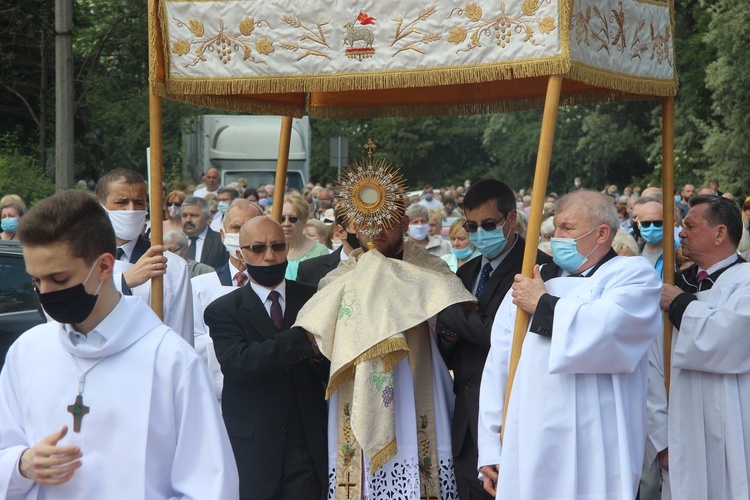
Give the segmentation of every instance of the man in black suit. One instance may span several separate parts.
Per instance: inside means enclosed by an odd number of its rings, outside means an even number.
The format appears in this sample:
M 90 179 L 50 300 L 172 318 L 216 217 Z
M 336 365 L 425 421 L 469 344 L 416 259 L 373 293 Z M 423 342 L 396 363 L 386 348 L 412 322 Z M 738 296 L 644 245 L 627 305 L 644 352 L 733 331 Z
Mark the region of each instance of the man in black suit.
M 299 310 L 316 291 L 313 287 L 284 279 L 288 247 L 280 225 L 268 217 L 255 217 L 244 224 L 240 232 L 240 247 L 251 283 L 216 300 L 208 306 L 204 315 L 224 377 L 222 400 L 223 415 L 235 456 L 240 477 L 240 499 L 319 500 L 327 487 L 327 421 L 324 385 L 330 364 L 321 357 L 313 337 L 299 327 L 292 328 Z
M 338 266 L 341 261 L 348 260 L 348 257 L 352 250 L 361 247 L 355 231 L 349 232 L 348 225 L 339 205 L 334 209 L 335 217 L 335 223 L 334 236 L 342 242 L 341 247 L 332 253 L 303 261 L 299 265 L 296 281 L 312 285 L 317 287 L 321 279 Z
M 181 219 L 184 232 L 190 241 L 188 249 L 188 259 L 209 265 L 215 269 L 219 268 L 227 262 L 228 254 L 221 240 L 220 234 L 209 227 L 211 218 L 210 209 L 207 202 L 202 198 L 193 196 L 186 198 L 183 202 L 181 212 Z
M 487 179 L 474 184 L 464 197 L 464 205 L 466 220 L 465 227 L 472 242 L 482 254 L 460 267 L 456 273 L 468 290 L 478 297 L 478 303 L 473 307 L 466 307 L 460 304 L 450 306 L 438 314 L 437 331 L 442 334 L 441 350 L 449 367 L 454 373 L 454 392 L 456 396 L 452 429 L 452 450 L 459 498 L 465 500 L 493 498 L 484 489 L 477 477 L 477 465 L 478 455 L 477 434 L 479 403 L 479 390 L 483 367 L 489 351 L 491 329 L 496 311 L 513 282 L 515 275 L 521 272 L 525 241 L 514 232 L 517 216 L 514 192 L 505 184 L 495 179 Z M 539 252 L 537 262 L 551 262 L 551 257 Z

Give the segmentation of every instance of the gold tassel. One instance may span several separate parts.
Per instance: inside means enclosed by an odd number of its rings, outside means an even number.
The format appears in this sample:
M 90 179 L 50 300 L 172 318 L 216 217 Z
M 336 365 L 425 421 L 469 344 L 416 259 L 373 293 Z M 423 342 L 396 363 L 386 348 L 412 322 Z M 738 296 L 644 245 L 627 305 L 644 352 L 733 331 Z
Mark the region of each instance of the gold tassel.
M 396 441 L 395 439 L 387 445 L 381 450 L 374 455 L 371 459 L 370 470 L 370 474 L 375 474 L 376 471 L 381 468 L 392 458 L 397 454 L 398 450 Z

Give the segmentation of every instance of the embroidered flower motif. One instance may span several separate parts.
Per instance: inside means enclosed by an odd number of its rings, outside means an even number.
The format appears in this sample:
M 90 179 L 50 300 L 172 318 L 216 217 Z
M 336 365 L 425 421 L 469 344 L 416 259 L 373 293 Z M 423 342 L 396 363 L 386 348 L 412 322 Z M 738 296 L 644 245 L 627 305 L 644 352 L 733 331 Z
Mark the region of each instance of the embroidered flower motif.
M 249 17 L 245 17 L 240 23 L 239 27 L 240 29 L 240 33 L 245 36 L 250 36 L 255 28 L 255 23 L 254 18 Z
M 534 16 L 540 7 L 538 0 L 525 0 L 522 6 L 522 10 L 525 16 Z
M 255 47 L 258 52 L 264 55 L 267 55 L 275 51 L 275 49 L 273 46 L 273 42 L 265 38 L 261 38 L 255 43 Z
M 471 3 L 467 3 L 465 7 L 466 15 L 469 20 L 473 22 L 479 21 L 482 17 L 482 8 L 473 2 Z
M 187 55 L 190 51 L 190 43 L 186 40 L 179 40 L 174 42 L 172 52 L 180 56 Z
M 550 17 L 545 17 L 539 22 L 539 26 L 540 32 L 544 34 L 548 34 L 555 30 L 556 26 L 554 18 Z
M 389 407 L 392 402 L 393 402 L 394 394 L 394 390 L 392 386 L 386 386 L 383 390 L 382 394 L 383 402 L 383 403 L 385 407 Z
M 188 23 L 189 30 L 197 37 L 202 37 L 205 31 L 204 26 L 199 20 L 195 19 L 190 19 Z
M 466 38 L 467 34 L 466 30 L 462 27 L 458 26 L 453 28 L 449 31 L 448 41 L 456 44 L 457 45 L 462 43 Z

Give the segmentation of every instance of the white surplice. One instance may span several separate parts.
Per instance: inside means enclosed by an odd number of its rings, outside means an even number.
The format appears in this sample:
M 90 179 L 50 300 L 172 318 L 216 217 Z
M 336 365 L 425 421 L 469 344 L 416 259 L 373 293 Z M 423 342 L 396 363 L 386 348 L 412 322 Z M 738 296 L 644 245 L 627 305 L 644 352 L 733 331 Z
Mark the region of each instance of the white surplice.
M 362 492 L 364 499 L 372 500 L 389 499 L 420 499 L 419 454 L 414 388 L 411 368 L 408 356 L 395 365 L 393 369 L 394 397 L 394 407 L 398 409 L 396 413 L 396 437 L 398 445 L 398 453 L 373 475 L 369 473 L 370 467 L 369 459 L 366 455 L 363 461 L 366 478 Z M 432 387 L 434 399 L 435 427 L 437 442 L 437 452 L 442 500 L 457 499 L 450 431 L 454 399 L 452 379 L 435 342 L 435 317 L 428 322 L 432 357 Z M 338 435 L 338 390 L 328 401 L 329 500 L 334 498 L 334 488 L 330 487 L 336 479 L 335 473 L 339 450 Z
M 11 346 L 0 379 L 0 498 L 15 499 L 230 499 L 238 498 L 238 476 L 229 440 L 203 364 L 192 348 L 161 322 L 139 297 L 122 297 L 115 308 L 91 333 L 91 340 L 103 339 L 100 345 L 74 341 L 67 326 L 52 321 L 27 331 Z M 54 486 L 42 486 L 20 475 L 18 465 L 21 454 L 48 435 L 60 430 L 63 425 L 69 426 L 68 434 L 57 444 L 79 446 L 82 452 L 82 465 L 68 482 Z M 84 380 L 83 403 L 91 409 L 82 419 L 80 433 L 73 432 L 73 416 L 67 410 L 78 394 L 78 372 L 70 353 L 83 371 L 93 367 Z
M 646 465 L 651 468 L 659 467 L 663 481 L 660 500 L 671 500 L 669 470 L 663 470 L 657 460 L 657 454 L 668 447 L 668 400 L 665 382 L 663 359 L 664 359 L 664 336 L 662 330 L 649 351 L 649 375 L 647 403 L 647 418 Z
M 491 347 L 484 369 L 480 391 L 479 444 L 479 466 L 500 464 L 497 499 L 555 500 L 632 500 L 636 494 L 644 457 L 646 396 L 648 371 L 647 353 L 662 325 L 659 305 L 661 282 L 653 267 L 643 257 L 613 257 L 588 277 L 562 277 L 549 279 L 545 284 L 550 294 L 560 298 L 555 307 L 551 339 L 531 332 L 526 334 L 509 404 L 504 441 L 501 446 L 500 434 L 510 352 L 516 313 L 509 291 L 496 315 L 491 335 Z
M 216 357 L 213 341 L 209 334 L 209 327 L 205 324 L 204 315 L 205 310 L 213 301 L 235 290 L 236 286 L 226 286 L 222 285 L 216 272 L 211 272 L 191 278 L 193 301 L 194 348 L 206 365 L 214 390 L 217 401 L 220 402 L 223 388 L 223 376 L 220 365 Z M 238 271 L 230 264 L 230 274 L 233 275 Z
M 167 260 L 167 271 L 163 278 L 163 311 L 164 323 L 177 333 L 192 346 L 194 341 L 192 294 L 187 264 L 184 259 L 173 253 L 168 251 L 163 253 Z M 133 264 L 121 260 L 115 261 L 113 277 L 116 288 L 121 292 L 122 274 L 131 268 Z M 144 283 L 131 289 L 132 295 L 141 297 L 147 304 L 151 305 L 151 279 Z
M 697 300 L 690 303 L 685 310 L 679 330 L 673 330 L 673 348 L 668 425 L 669 459 L 672 497 L 676 499 L 709 499 L 713 500 L 750 498 L 750 263 L 742 263 L 731 267 L 721 274 L 711 289 L 696 293 Z

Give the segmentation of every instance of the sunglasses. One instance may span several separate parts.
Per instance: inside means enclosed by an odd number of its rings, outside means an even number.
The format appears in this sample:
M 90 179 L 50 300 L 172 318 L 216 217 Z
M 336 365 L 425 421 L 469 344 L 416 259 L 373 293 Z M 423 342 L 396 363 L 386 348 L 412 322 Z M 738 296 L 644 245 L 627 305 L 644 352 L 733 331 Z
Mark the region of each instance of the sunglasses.
M 299 217 L 295 216 L 281 216 L 281 221 L 282 223 L 288 221 L 293 224 L 298 222 L 299 221 Z
M 249 249 L 252 253 L 257 254 L 264 254 L 267 250 L 269 245 L 273 252 L 281 252 L 286 251 L 287 247 L 287 243 L 283 242 L 275 242 L 277 243 L 265 244 L 258 244 L 239 247 L 242 249 Z
M 168 202 L 167 205 L 167 207 L 173 207 L 173 206 L 177 207 L 181 207 L 182 203 L 183 202 Z
M 663 221 L 640 221 L 640 223 L 643 228 L 647 228 L 651 227 L 652 223 L 656 228 L 659 228 L 663 226 Z
M 482 222 L 480 226 L 476 222 L 471 221 L 467 221 L 463 224 L 463 228 L 469 233 L 473 233 L 477 232 L 480 227 L 485 231 L 493 231 L 499 226 L 497 225 L 504 225 L 504 222 L 500 224 L 500 221 L 492 221 L 491 220 Z

